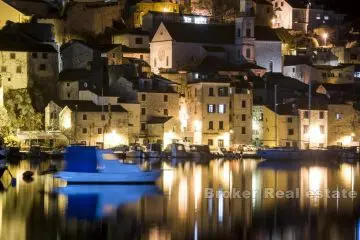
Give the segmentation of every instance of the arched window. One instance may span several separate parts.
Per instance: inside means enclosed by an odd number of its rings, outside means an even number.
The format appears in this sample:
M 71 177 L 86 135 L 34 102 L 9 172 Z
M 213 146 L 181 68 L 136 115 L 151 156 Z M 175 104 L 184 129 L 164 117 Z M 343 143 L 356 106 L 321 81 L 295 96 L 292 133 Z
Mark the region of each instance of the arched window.
M 249 58 L 247 59 L 251 58 L 251 50 L 252 49 L 248 48 L 246 50 L 246 58 Z
M 246 30 L 246 37 L 251 37 L 251 30 L 252 29 L 248 28 Z
M 237 30 L 237 37 L 241 37 L 241 31 L 239 27 Z

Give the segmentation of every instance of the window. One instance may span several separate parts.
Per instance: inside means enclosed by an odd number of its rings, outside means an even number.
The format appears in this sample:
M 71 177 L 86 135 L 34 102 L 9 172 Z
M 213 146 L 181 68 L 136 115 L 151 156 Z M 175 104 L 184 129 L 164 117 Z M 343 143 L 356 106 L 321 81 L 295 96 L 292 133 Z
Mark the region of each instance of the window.
M 82 131 L 83 134 L 87 134 L 87 128 L 83 128 Z
M 224 114 L 226 111 L 226 105 L 224 104 L 219 104 L 218 107 L 218 111 L 220 114 Z
M 41 71 L 45 71 L 46 69 L 46 64 L 40 64 L 39 67 L 40 72 Z
M 288 123 L 292 123 L 293 121 L 292 117 L 288 117 L 287 120 Z
M 98 134 L 102 134 L 102 128 L 98 128 Z
M 22 71 L 22 70 L 21 66 L 17 66 L 16 71 L 17 73 L 21 73 Z
M 7 70 L 6 66 L 1 66 L 1 72 L 6 72 Z
M 168 109 L 164 109 L 164 115 L 167 116 L 168 116 Z
M 324 113 L 325 112 L 321 111 L 319 113 L 319 119 L 324 119 Z
M 282 8 L 284 6 L 284 2 L 282 0 L 281 5 Z
M 357 54 L 351 54 L 350 57 L 351 60 L 357 60 Z
M 252 29 L 248 28 L 246 30 L 246 37 L 251 37 L 251 30 Z
M 218 89 L 219 97 L 224 97 L 228 96 L 228 94 L 229 92 L 227 87 L 219 87 Z
M 218 141 L 218 147 L 222 148 L 223 146 L 224 148 L 224 140 L 220 139 Z
M 319 143 L 319 148 L 324 148 L 324 143 Z
M 87 120 L 87 115 L 85 114 L 83 114 L 83 120 Z
M 336 120 L 339 120 L 343 118 L 343 114 L 341 113 L 336 113 Z
M 209 96 L 214 96 L 214 91 L 212 90 L 214 90 L 211 86 L 209 89 Z
M 101 115 L 101 120 L 104 121 L 106 120 L 106 118 L 104 114 Z
M 37 59 L 38 57 L 38 53 L 34 53 L 36 52 L 32 53 L 32 58 Z
M 329 16 L 324 16 L 324 20 L 329 20 Z
M 143 39 L 141 37 L 137 37 L 136 39 L 135 37 L 135 44 L 143 44 Z
M 144 57 L 141 53 L 140 55 L 140 59 L 143 60 L 144 58 Z
M 291 143 L 290 142 L 286 142 L 286 147 L 291 147 Z
M 241 133 L 244 134 L 246 134 L 246 128 L 244 127 L 241 128 Z
M 141 131 L 145 131 L 146 129 L 146 124 L 145 123 L 141 123 Z
M 214 104 L 208 104 L 208 113 L 215 113 L 216 112 L 216 108 Z
M 237 37 L 241 37 L 241 31 L 239 27 L 237 30 Z
M 322 19 L 321 18 L 320 14 L 317 14 L 316 19 L 318 20 Z
M 168 95 L 164 95 L 164 102 L 168 102 Z
M 270 61 L 269 68 L 270 72 L 273 72 L 273 61 Z
M 320 127 L 320 133 L 323 134 L 325 133 L 325 130 L 323 129 L 325 129 L 323 125 L 320 125 L 319 129 Z
M 141 115 L 145 115 L 146 113 L 146 109 L 145 108 L 141 108 Z
M 304 118 L 305 119 L 309 119 L 309 111 L 304 111 L 304 116 L 303 114 Z
M 224 122 L 223 121 L 219 121 L 219 130 L 224 130 Z
M 213 121 L 209 121 L 208 124 L 208 128 L 209 130 L 213 130 Z
M 242 121 L 246 121 L 246 114 L 242 114 L 241 117 Z
M 166 66 L 169 66 L 169 58 L 170 57 L 166 56 Z
M 10 53 L 10 59 L 15 59 L 16 57 L 15 53 Z
M 208 139 L 208 144 L 209 146 L 213 146 L 213 139 Z
M 67 93 L 67 97 L 70 98 L 70 93 Z
M 292 70 L 293 72 L 294 73 L 295 73 L 295 69 L 296 70 L 294 66 Z
M 141 96 L 141 101 L 146 101 L 146 96 L 147 95 L 143 94 Z
M 42 58 L 44 59 L 48 59 L 48 53 L 42 53 Z
M 246 50 L 246 58 L 249 58 L 247 59 L 251 58 L 251 50 L 252 49 L 248 48 Z
M 68 82 L 66 84 L 68 88 L 70 86 L 70 82 Z
M 288 129 L 288 135 L 294 135 L 294 129 Z
M 279 7 L 278 6 L 278 2 L 275 2 L 275 8 Z
M 309 132 L 309 126 L 308 125 L 304 125 L 303 128 L 303 133 L 306 134 Z
M 246 108 L 246 100 L 242 100 L 242 108 Z

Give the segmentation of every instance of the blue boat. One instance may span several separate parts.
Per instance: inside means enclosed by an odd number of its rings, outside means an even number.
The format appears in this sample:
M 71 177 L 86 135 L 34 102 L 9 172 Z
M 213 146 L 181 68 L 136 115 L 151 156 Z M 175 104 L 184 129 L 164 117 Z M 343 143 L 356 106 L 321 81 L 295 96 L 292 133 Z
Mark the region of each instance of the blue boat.
M 65 163 L 66 165 L 65 170 L 54 175 L 54 177 L 67 181 L 68 184 L 143 184 L 154 183 L 160 177 L 161 171 L 143 171 L 138 165 L 122 163 L 114 153 L 110 150 L 102 150 L 95 147 L 77 146 L 69 146 L 66 151 L 65 156 Z
M 70 218 L 92 220 L 100 219 L 104 217 L 108 217 L 116 213 L 117 208 L 123 205 L 136 202 L 143 197 L 154 196 L 161 194 L 161 192 L 156 185 L 71 185 L 64 187 L 55 189 L 55 192 L 59 194 L 67 197 L 67 203 L 66 214 L 67 218 Z

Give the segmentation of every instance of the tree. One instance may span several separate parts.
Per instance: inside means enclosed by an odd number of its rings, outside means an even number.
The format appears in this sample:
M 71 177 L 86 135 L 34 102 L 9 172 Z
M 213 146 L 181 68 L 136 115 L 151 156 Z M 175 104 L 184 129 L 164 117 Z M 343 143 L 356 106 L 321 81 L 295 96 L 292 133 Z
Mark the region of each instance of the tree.
M 8 124 L 10 131 L 14 131 L 18 129 L 25 131 L 29 131 L 38 130 L 42 129 L 43 125 L 43 117 L 41 113 L 35 112 L 29 92 L 31 90 L 25 89 L 11 89 L 4 93 L 4 104 L 7 110 L 8 116 Z

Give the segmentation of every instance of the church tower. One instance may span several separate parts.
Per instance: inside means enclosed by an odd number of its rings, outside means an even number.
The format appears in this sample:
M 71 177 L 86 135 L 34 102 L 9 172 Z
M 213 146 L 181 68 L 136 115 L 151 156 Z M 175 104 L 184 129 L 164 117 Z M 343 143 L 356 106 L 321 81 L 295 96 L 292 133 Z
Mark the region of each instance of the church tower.
M 242 63 L 250 62 L 253 63 L 255 62 L 255 39 L 254 35 L 255 15 L 253 4 L 253 0 L 240 0 L 240 10 L 239 17 L 236 18 L 235 23 L 235 34 L 236 56 L 236 61 Z

